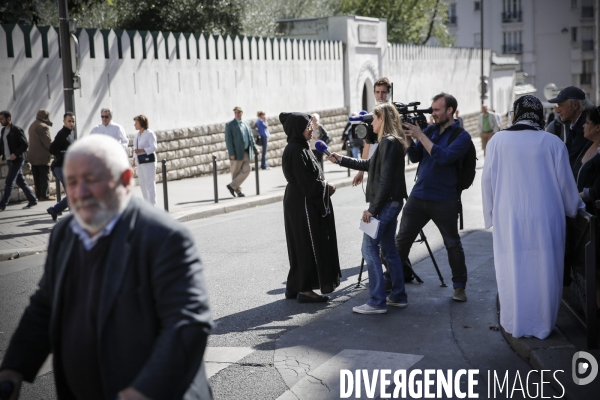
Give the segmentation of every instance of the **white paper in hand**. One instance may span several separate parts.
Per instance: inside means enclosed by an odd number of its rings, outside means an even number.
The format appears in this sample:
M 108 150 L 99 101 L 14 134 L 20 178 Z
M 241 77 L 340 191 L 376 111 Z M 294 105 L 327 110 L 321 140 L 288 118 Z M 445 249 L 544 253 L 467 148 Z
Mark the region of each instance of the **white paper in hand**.
M 371 237 L 371 238 L 376 239 L 378 234 L 379 222 L 380 221 L 373 217 L 370 218 L 370 223 L 365 223 L 361 218 L 359 229 Z

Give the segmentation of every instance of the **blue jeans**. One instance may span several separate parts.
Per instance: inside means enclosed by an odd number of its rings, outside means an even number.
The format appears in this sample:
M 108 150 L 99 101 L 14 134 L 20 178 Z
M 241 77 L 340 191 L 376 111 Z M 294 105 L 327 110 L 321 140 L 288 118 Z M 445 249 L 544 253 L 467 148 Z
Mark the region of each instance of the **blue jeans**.
M 360 147 L 357 147 L 353 146 L 352 149 L 352 157 L 355 158 L 360 158 Z
M 261 137 L 262 148 L 261 161 L 261 168 L 266 169 L 268 166 L 266 162 L 266 157 L 268 146 L 268 138 L 264 137 Z
M 8 173 L 5 182 L 5 187 L 3 196 L 0 202 L 0 207 L 4 208 L 8 203 L 14 187 L 15 183 L 22 189 L 29 203 L 37 203 L 37 200 L 31 188 L 27 183 L 22 172 L 22 167 L 24 163 L 24 159 L 18 159 L 14 161 L 7 159 Z
M 389 296 L 392 301 L 399 302 L 407 302 L 407 295 L 405 291 L 404 278 L 401 259 L 396 249 L 394 239 L 396 231 L 398 216 L 402 207 L 402 201 L 390 201 L 385 204 L 377 217 L 380 223 L 377 238 L 373 239 L 365 233 L 363 237 L 362 250 L 362 254 L 367 263 L 369 282 L 370 298 L 367 302 L 368 305 L 378 308 L 387 308 L 386 301 L 386 292 L 383 274 L 383 269 L 379 253 L 380 248 L 384 258 L 388 261 L 388 269 L 390 273 L 392 282 L 392 291 Z
M 459 205 L 458 200 L 442 201 L 432 201 L 420 199 L 410 195 L 405 206 L 396 241 L 397 250 L 403 262 L 408 259 L 411 247 L 419 233 L 430 220 L 434 222 L 441 234 L 448 254 L 448 259 L 452 272 L 453 288 L 466 288 L 467 272 L 465 257 L 458 230 L 458 219 Z
M 64 211 L 68 206 L 68 200 L 66 194 L 66 188 L 64 179 L 63 168 L 61 167 L 55 167 L 53 170 L 54 174 L 56 177 L 62 184 L 65 189 L 64 197 L 56 204 L 52 207 L 51 207 L 56 213 L 60 213 Z

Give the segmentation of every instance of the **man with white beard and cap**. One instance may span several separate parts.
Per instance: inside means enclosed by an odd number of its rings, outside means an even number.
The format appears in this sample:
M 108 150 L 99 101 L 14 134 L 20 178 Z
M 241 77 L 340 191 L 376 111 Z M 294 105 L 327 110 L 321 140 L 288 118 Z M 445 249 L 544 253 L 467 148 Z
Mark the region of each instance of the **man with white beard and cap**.
M 192 236 L 183 225 L 141 199 L 132 197 L 133 173 L 123 147 L 116 141 L 103 135 L 91 135 L 75 142 L 66 153 L 64 168 L 67 193 L 72 214 L 58 222 L 51 234 L 43 276 L 11 340 L 0 367 L 0 385 L 13 387 L 10 400 L 17 400 L 22 380 L 32 382 L 49 354 L 53 353 L 53 368 L 58 398 L 134 400 L 176 398 L 213 399 L 205 373 L 203 357 L 212 323 L 201 263 Z

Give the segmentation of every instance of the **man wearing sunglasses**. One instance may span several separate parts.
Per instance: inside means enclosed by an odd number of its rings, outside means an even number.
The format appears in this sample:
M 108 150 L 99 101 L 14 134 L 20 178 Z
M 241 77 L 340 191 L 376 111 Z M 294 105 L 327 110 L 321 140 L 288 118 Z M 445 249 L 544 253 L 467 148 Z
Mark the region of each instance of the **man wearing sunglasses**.
M 111 137 L 115 139 L 127 150 L 129 139 L 123 127 L 119 124 L 112 122 L 112 111 L 108 108 L 103 108 L 101 111 L 101 115 L 102 123 L 95 126 L 92 130 L 90 134 L 104 134 Z

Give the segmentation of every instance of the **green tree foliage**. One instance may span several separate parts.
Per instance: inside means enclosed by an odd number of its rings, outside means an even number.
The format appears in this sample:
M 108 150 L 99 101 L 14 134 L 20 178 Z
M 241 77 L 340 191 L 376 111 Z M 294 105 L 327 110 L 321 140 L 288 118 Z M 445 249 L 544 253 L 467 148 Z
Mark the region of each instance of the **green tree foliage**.
M 243 0 L 68 0 L 69 12 L 69 17 L 77 19 L 79 27 L 170 31 L 189 32 L 202 32 L 240 34 L 242 25 Z M 4 0 L 0 6 L 0 22 L 5 23 L 17 22 L 24 24 L 49 25 L 58 26 L 58 6 L 56 0 Z
M 284 19 L 309 18 L 315 18 L 333 15 L 339 7 L 340 0 L 245 0 L 243 3 L 244 9 L 242 23 L 242 29 L 244 34 L 254 36 L 273 36 L 277 35 L 277 21 Z
M 447 18 L 447 5 L 439 0 L 341 0 L 341 4 L 338 10 L 340 14 L 348 14 L 387 19 L 388 41 L 394 43 L 401 43 L 423 45 L 434 37 L 438 45 L 451 45 L 453 41 L 447 30 L 445 23 Z

